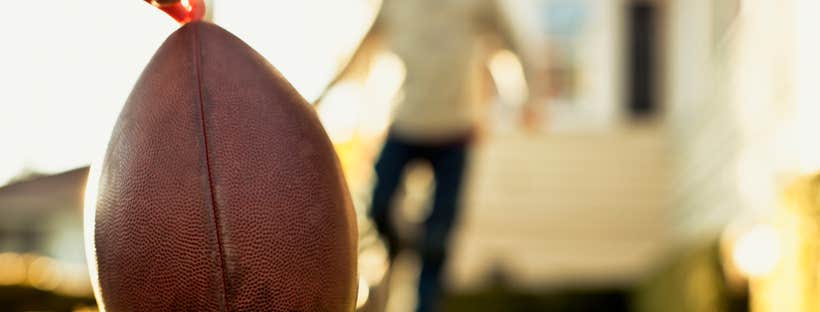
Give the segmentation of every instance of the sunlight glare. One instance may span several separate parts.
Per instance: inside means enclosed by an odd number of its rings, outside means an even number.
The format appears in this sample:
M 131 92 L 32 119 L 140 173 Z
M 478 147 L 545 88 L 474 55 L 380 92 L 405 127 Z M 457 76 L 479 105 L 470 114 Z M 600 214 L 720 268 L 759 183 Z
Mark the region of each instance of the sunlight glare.
M 356 309 L 360 309 L 366 305 L 369 299 L 370 291 L 370 287 L 368 283 L 365 279 L 361 278 L 359 280 L 357 300 Z
M 367 99 L 367 108 L 362 111 L 362 119 L 361 130 L 362 134 L 368 137 L 374 137 L 380 135 L 386 131 L 390 124 L 393 109 L 396 103 L 401 91 L 403 83 L 406 77 L 406 68 L 404 62 L 396 54 L 389 52 L 382 52 L 375 57 L 371 70 L 365 82 L 365 87 Z
M 308 101 L 315 100 L 356 48 L 369 28 L 378 8 L 378 3 L 366 0 L 333 1 L 321 0 L 312 0 L 290 1 L 246 0 L 244 1 L 217 1 L 213 14 L 214 21 L 234 33 L 267 58 L 269 62 L 281 72 Z
M 732 260 L 741 273 L 748 277 L 754 278 L 766 276 L 775 269 L 780 260 L 781 252 L 781 241 L 777 231 L 772 225 L 758 225 L 740 236 L 734 245 L 732 252 Z
M 99 192 L 99 187 L 104 153 L 100 152 L 95 160 L 91 164 L 84 195 L 84 200 L 83 219 L 85 252 L 88 270 L 88 275 L 90 279 L 95 297 L 100 306 L 100 310 L 104 312 L 104 307 L 100 290 L 98 276 L 95 240 L 95 220 L 97 199 Z
M 346 82 L 338 85 L 331 89 L 326 96 L 322 104 L 318 108 L 318 114 L 323 126 L 334 143 L 339 143 L 348 141 L 354 138 L 360 121 L 364 100 L 364 90 L 361 84 L 353 82 Z
M 519 106 L 523 105 L 528 93 L 528 90 L 522 64 L 518 57 L 512 52 L 508 50 L 503 50 L 496 53 L 492 56 L 488 65 L 491 75 L 499 94 L 500 98 L 506 103 L 513 106 Z

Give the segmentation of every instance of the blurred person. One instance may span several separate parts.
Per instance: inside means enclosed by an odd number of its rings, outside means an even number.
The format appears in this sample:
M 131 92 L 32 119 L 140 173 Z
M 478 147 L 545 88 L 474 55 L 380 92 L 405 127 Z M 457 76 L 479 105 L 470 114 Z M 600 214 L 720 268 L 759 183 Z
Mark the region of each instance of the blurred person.
M 420 254 L 422 264 L 419 282 L 417 312 L 435 311 L 441 291 L 442 278 L 451 231 L 459 213 L 459 203 L 470 146 L 483 118 L 478 102 L 478 85 L 481 81 L 482 66 L 486 64 L 489 53 L 480 49 L 485 34 L 493 35 L 518 53 L 510 28 L 496 0 L 384 0 L 377 19 L 346 67 L 331 85 L 350 76 L 357 64 L 369 63 L 378 50 L 385 49 L 395 53 L 405 64 L 406 76 L 403 86 L 403 97 L 397 104 L 384 146 L 375 165 L 376 181 L 369 214 L 381 236 L 385 239 L 391 260 L 395 258 L 401 247 L 402 240 L 391 220 L 396 209 L 391 205 L 407 164 L 414 160 L 428 161 L 432 167 L 435 183 L 432 211 L 425 221 L 423 236 L 414 246 Z M 533 109 L 524 109 L 528 112 L 524 120 L 531 122 L 535 119 Z

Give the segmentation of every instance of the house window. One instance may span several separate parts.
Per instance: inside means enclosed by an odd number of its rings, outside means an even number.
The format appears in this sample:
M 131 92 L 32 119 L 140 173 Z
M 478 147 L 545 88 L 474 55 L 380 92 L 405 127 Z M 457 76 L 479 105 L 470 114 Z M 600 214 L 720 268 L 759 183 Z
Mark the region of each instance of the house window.
M 628 5 L 628 34 L 627 55 L 628 59 L 627 76 L 628 89 L 627 106 L 629 115 L 636 118 L 651 117 L 657 110 L 657 87 L 658 87 L 656 62 L 657 52 L 656 38 L 657 20 L 657 9 L 653 3 L 639 2 Z

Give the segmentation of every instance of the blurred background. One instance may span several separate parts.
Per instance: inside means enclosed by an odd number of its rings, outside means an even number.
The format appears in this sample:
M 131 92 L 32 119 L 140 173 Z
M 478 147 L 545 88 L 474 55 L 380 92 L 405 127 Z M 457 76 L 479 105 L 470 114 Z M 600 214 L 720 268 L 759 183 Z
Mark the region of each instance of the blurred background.
M 462 213 L 453 238 L 441 306 L 443 311 L 817 311 L 820 307 L 820 177 L 820 145 L 816 139 L 820 129 L 820 44 L 817 0 L 504 0 L 497 2 L 512 27 L 516 50 L 492 43 L 482 47 L 488 61 L 482 67 L 479 100 L 487 110 L 479 141 L 473 145 L 462 201 Z M 0 53 L 0 311 L 96 311 L 83 248 L 83 201 L 89 165 L 100 159 L 117 115 L 139 74 L 162 41 L 179 26 L 140 0 L 98 2 L 89 1 L 11 1 L 0 4 L 0 27 L 4 45 Z M 354 74 L 331 84 L 346 65 L 375 20 L 382 4 L 380 0 L 209 1 L 213 21 L 239 36 L 271 61 L 310 103 L 318 100 L 317 111 L 339 153 L 360 218 L 359 295 L 357 305 L 361 311 L 413 311 L 420 259 L 408 252 L 389 263 L 387 248 L 366 215 L 373 186 L 373 164 L 381 148 L 407 72 L 403 59 L 391 51 L 378 51 L 368 66 L 350 66 Z M 428 164 L 411 164 L 398 192 L 399 227 L 411 231 L 428 215 L 433 177 Z M 519 121 L 524 102 L 540 111 L 540 118 L 525 128 Z

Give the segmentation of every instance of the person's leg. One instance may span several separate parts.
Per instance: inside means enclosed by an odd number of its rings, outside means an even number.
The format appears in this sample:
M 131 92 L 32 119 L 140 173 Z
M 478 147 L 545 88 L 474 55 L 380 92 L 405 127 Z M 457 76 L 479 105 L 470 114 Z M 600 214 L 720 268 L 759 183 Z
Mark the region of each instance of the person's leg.
M 376 182 L 373 194 L 369 213 L 379 233 L 386 241 L 390 258 L 392 261 L 398 252 L 399 236 L 392 222 L 392 203 L 395 192 L 400 183 L 405 166 L 413 157 L 413 147 L 389 136 L 384 145 L 383 149 L 375 166 L 376 176 Z
M 419 302 L 417 311 L 422 312 L 435 311 L 440 297 L 443 271 L 445 264 L 450 233 L 458 213 L 458 204 L 462 186 L 467 157 L 467 144 L 456 144 L 454 145 L 434 149 L 429 156 L 433 169 L 436 184 L 432 211 L 425 223 L 425 231 L 420 247 L 420 252 L 422 263 L 418 292 Z

